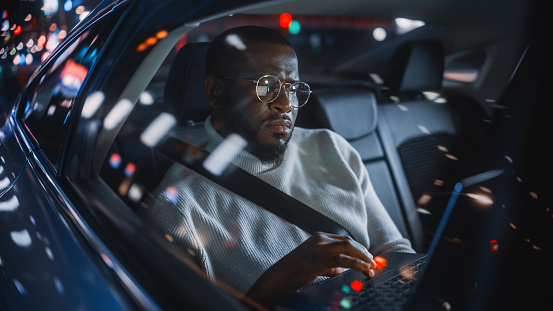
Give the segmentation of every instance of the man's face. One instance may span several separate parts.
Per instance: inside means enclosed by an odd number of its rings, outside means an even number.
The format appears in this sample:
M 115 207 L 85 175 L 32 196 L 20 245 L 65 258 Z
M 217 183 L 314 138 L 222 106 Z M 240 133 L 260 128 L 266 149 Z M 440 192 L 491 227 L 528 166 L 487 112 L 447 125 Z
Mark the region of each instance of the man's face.
M 250 81 L 232 80 L 225 79 L 225 89 L 222 107 L 222 123 L 221 134 L 226 135 L 233 133 L 237 133 L 244 137 L 249 143 L 249 151 L 265 163 L 272 163 L 281 160 L 292 134 L 297 114 L 297 108 L 291 107 L 283 86 L 277 99 L 270 103 L 262 103 L 256 95 L 256 85 Z M 242 69 L 234 77 L 256 80 L 265 75 L 271 75 L 279 78 L 282 83 L 291 83 L 299 80 L 298 66 L 296 54 L 290 47 L 274 44 L 257 44 L 248 46 L 244 64 L 240 64 Z

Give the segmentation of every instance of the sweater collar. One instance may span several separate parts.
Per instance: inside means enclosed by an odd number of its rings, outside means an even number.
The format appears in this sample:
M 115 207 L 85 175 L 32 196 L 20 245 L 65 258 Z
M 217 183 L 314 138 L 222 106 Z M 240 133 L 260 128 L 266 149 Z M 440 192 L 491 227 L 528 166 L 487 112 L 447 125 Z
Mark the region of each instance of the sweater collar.
M 259 174 L 273 170 L 279 167 L 281 163 L 273 164 L 264 164 L 255 156 L 243 149 L 232 161 L 233 164 L 243 169 L 252 174 Z M 213 127 L 211 121 L 211 115 L 206 120 L 204 125 L 208 140 L 206 147 L 207 151 L 212 152 L 223 142 L 225 138 L 218 133 Z

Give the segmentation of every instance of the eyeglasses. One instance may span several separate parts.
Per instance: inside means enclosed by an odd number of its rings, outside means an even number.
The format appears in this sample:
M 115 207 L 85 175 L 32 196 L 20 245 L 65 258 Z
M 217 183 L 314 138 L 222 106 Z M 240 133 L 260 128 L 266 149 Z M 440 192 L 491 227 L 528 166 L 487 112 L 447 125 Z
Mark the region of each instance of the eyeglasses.
M 270 75 L 264 75 L 257 80 L 220 76 L 221 78 L 237 80 L 249 81 L 256 84 L 256 94 L 259 100 L 264 103 L 270 103 L 276 100 L 279 96 L 282 85 L 284 85 L 286 94 L 292 107 L 299 108 L 305 105 L 310 97 L 311 91 L 309 85 L 304 82 L 282 83 L 277 77 Z

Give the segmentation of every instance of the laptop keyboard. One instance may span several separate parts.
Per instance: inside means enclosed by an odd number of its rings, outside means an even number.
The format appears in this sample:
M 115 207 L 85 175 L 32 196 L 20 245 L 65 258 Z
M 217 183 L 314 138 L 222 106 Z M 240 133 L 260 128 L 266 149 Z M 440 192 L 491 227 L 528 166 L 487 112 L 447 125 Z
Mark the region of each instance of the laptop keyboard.
M 417 274 L 425 260 L 426 259 L 422 258 L 408 265 L 404 266 L 400 269 L 400 274 L 376 286 L 368 284 L 358 294 L 351 297 L 352 309 L 359 310 L 401 310 L 405 303 L 409 295 L 411 287 L 414 283 Z

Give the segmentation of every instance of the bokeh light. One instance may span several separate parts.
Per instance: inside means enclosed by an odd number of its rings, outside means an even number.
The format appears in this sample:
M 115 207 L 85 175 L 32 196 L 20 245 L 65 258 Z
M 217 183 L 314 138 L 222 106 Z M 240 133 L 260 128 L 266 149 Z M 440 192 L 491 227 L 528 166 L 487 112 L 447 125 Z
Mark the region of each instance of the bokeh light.
M 292 22 L 292 18 L 291 14 L 287 13 L 282 13 L 280 16 L 279 23 L 282 28 L 286 28 L 290 27 L 290 26 Z
M 385 268 L 387 265 L 387 260 L 384 258 L 380 256 L 376 256 L 373 258 L 377 265 L 376 268 L 381 269 Z
M 340 302 L 340 306 L 341 306 L 346 309 L 347 309 L 351 308 L 352 304 L 352 302 L 350 298 L 347 297 L 343 298 Z
M 357 280 L 356 280 L 351 283 L 351 288 L 355 290 L 356 291 L 361 291 L 363 287 L 363 283 Z
M 164 196 L 166 200 L 174 204 L 178 202 L 179 193 L 177 189 L 174 187 L 168 187 L 164 192 Z
M 499 249 L 499 244 L 497 240 L 491 240 L 490 243 L 491 251 L 493 252 L 497 252 Z
M 301 26 L 299 22 L 295 20 L 294 20 L 290 23 L 289 30 L 290 34 L 294 35 L 299 34 L 300 30 L 301 30 Z
M 110 166 L 114 169 L 118 169 L 120 167 L 121 161 L 121 157 L 119 154 L 115 153 L 110 156 L 109 161 Z
M 387 33 L 385 29 L 380 27 L 378 27 L 373 30 L 373 38 L 378 41 L 382 41 L 386 39 L 387 35 Z
M 135 173 L 136 169 L 136 165 L 135 164 L 131 162 L 132 163 L 128 163 L 125 168 L 125 174 L 127 177 L 131 177 Z

